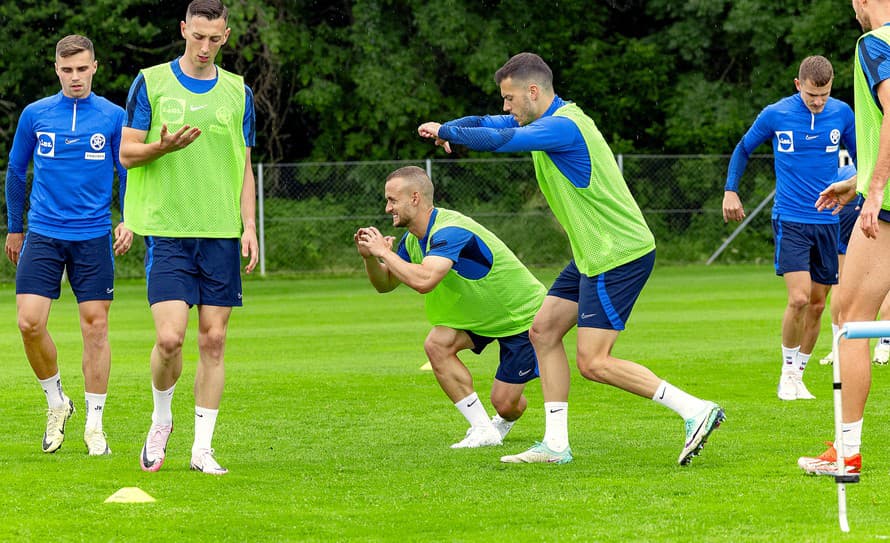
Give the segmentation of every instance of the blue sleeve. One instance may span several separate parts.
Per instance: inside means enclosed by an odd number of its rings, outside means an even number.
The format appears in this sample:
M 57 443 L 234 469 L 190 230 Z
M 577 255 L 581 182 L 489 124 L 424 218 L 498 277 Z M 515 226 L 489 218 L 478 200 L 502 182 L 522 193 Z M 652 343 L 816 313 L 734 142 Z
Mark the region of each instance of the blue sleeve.
M 486 117 L 491 126 L 486 126 L 484 123 L 474 127 L 460 126 L 447 122 L 439 129 L 439 137 L 452 143 L 461 144 L 478 151 L 511 152 L 546 151 L 565 151 L 570 149 L 580 131 L 574 122 L 564 117 L 550 116 L 542 117 L 526 126 L 518 126 L 511 116 L 499 116 L 497 117 Z M 504 117 L 512 121 L 512 125 L 508 125 Z
M 875 103 L 880 106 L 876 93 L 876 87 L 883 81 L 890 78 L 890 45 L 882 40 L 874 36 L 865 36 L 859 43 L 859 49 L 857 53 L 859 56 L 860 64 L 868 81 Z
M 126 114 L 123 110 L 119 110 L 119 116 L 117 120 L 116 127 L 112 139 L 111 144 L 113 156 L 114 166 L 118 176 L 119 184 L 119 203 L 122 223 L 124 220 L 124 199 L 126 190 L 127 176 L 127 170 L 121 164 L 119 156 L 123 126 L 126 121 Z
M 474 239 L 475 235 L 471 232 L 462 228 L 450 226 L 439 230 L 435 233 L 430 241 L 430 247 L 427 256 L 435 256 L 447 258 L 456 264 L 459 261 L 461 252 L 468 243 Z
M 143 75 L 140 73 L 134 81 L 130 89 L 127 100 L 126 109 L 127 116 L 125 126 L 139 130 L 149 131 L 151 127 L 152 110 L 148 98 Z
M 397 251 L 398 256 L 402 258 L 405 262 L 411 262 L 410 256 L 408 252 L 405 243 L 406 238 L 407 240 L 408 233 L 406 232 L 402 237 L 399 244 Z
M 32 126 L 30 109 L 26 107 L 19 118 L 10 154 L 6 177 L 5 189 L 7 209 L 7 232 L 12 233 L 21 233 L 25 230 L 23 217 L 26 197 L 27 169 L 32 158 L 37 141 Z
M 755 149 L 765 142 L 770 140 L 773 136 L 771 116 L 768 109 L 764 109 L 736 146 L 731 158 L 724 190 L 737 192 L 740 180 L 748 163 L 748 159 Z
M 245 84 L 245 109 L 243 123 L 244 138 L 246 143 L 246 147 L 253 148 L 255 145 L 255 119 L 254 97 L 250 87 Z

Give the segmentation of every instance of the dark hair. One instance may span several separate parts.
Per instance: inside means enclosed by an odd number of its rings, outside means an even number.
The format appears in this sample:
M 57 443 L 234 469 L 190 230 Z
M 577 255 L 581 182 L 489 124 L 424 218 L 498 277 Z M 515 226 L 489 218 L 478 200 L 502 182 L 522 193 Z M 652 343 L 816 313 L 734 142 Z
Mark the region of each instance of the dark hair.
M 227 21 L 228 13 L 227 9 L 220 0 L 193 0 L 188 6 L 186 16 L 187 19 L 191 17 L 203 17 L 209 20 L 223 19 Z
M 552 90 L 552 71 L 543 59 L 535 53 L 524 52 L 516 55 L 509 59 L 495 74 L 494 79 L 499 86 L 503 80 L 508 78 L 537 83 L 542 87 L 548 90 Z
M 92 58 L 95 59 L 95 55 L 93 43 L 86 37 L 79 35 L 68 35 L 57 42 L 56 49 L 56 58 L 64 58 L 72 56 L 84 51 L 89 51 Z
M 822 87 L 828 85 L 833 79 L 834 74 L 831 62 L 826 58 L 822 56 L 808 56 L 800 63 L 798 78 L 801 82 L 808 81 L 817 87 Z

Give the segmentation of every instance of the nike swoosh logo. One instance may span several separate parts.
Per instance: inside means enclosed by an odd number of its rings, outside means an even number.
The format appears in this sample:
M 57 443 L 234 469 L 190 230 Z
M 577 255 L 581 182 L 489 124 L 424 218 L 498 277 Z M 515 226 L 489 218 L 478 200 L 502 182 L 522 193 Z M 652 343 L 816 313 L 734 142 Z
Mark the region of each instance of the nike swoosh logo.
M 557 409 L 552 409 L 548 412 L 552 413 L 556 413 L 564 410 L 564 408 L 559 408 Z
M 664 398 L 665 390 L 662 390 L 661 395 L 660 393 L 659 399 L 663 399 Z
M 698 427 L 692 435 L 692 439 L 689 441 L 685 443 L 685 447 L 688 447 L 692 442 L 706 423 L 709 417 L 705 417 L 699 425 Z
M 814 136 L 808 135 L 806 135 L 805 138 L 806 140 L 810 140 L 818 138 L 818 135 L 812 135 Z
M 529 369 L 525 371 L 519 371 L 518 374 L 521 377 L 529 374 L 532 370 L 533 369 Z
M 474 404 L 478 402 L 478 398 L 476 399 L 475 399 L 471 402 L 466 405 L 466 407 L 470 407 L 474 405 Z
M 75 143 L 79 141 L 79 138 L 66 138 L 65 141 L 66 144 L 71 144 Z
M 595 313 L 587 314 L 582 313 L 581 318 L 583 319 L 587 319 L 592 317 L 596 315 Z
M 205 105 L 195 106 L 190 106 L 190 110 L 193 111 L 197 111 L 203 109 L 207 107 L 206 103 Z

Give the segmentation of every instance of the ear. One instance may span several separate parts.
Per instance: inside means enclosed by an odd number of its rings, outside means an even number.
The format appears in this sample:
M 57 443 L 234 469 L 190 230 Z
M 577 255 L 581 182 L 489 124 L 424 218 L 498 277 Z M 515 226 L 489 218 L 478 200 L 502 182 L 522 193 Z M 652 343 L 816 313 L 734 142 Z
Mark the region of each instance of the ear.
M 801 87 L 800 80 L 796 78 L 794 80 L 795 86 L 798 91 L 801 91 Z
M 539 98 L 540 94 L 540 89 L 538 85 L 534 83 L 529 85 L 528 90 L 531 100 L 535 101 Z
M 180 21 L 180 28 L 181 34 L 184 39 L 186 38 L 186 22 L 184 21 Z

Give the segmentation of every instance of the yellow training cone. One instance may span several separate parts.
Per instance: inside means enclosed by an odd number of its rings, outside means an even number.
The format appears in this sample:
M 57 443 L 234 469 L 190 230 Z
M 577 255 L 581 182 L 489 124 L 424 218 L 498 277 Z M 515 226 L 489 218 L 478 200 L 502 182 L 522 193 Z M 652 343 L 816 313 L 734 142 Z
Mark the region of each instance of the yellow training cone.
M 153 497 L 137 487 L 124 487 L 119 490 L 107 498 L 104 503 L 147 503 L 156 501 Z

